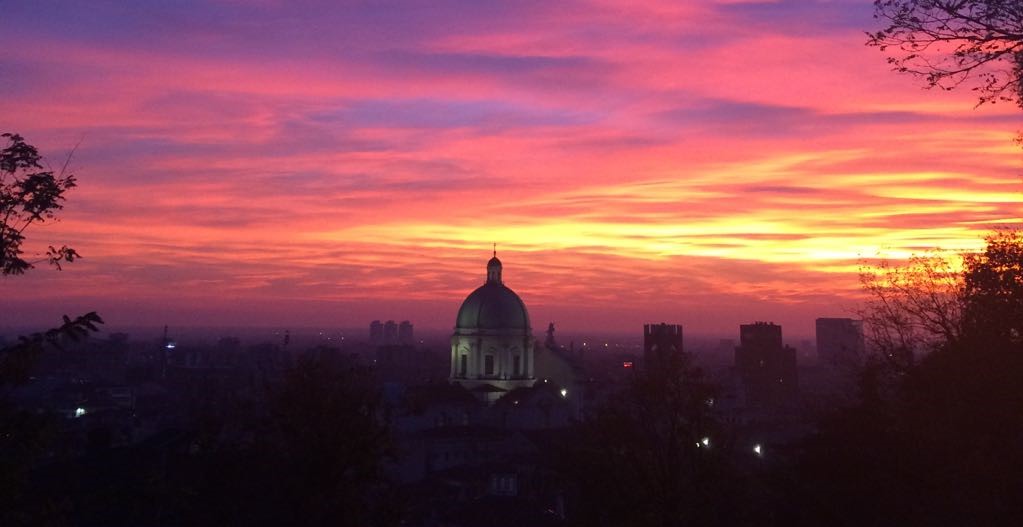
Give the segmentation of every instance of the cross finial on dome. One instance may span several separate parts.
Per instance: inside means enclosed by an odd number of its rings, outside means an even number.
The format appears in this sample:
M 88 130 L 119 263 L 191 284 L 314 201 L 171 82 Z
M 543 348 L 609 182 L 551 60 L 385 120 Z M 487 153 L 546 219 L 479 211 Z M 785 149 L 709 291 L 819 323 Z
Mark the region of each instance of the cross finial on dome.
M 493 257 L 497 258 L 496 257 L 496 242 L 494 242 L 493 245 Z

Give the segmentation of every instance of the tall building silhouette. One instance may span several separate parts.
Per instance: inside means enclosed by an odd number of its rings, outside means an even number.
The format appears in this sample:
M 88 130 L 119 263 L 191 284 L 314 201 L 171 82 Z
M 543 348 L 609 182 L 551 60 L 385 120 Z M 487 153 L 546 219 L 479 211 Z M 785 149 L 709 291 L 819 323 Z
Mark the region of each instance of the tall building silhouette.
M 401 322 L 398 328 L 398 343 L 402 345 L 410 345 L 414 344 L 413 324 L 410 321 L 406 320 Z
M 385 324 L 378 320 L 373 320 L 370 325 L 370 343 L 377 346 L 413 345 L 415 341 L 413 329 L 413 325 L 410 321 L 406 320 L 398 324 L 393 320 L 388 320 Z
M 389 320 L 385 322 L 384 327 L 383 344 L 390 345 L 397 344 L 398 340 L 398 327 L 394 320 Z
M 644 324 L 644 367 L 649 369 L 656 368 L 658 364 L 663 364 L 672 360 L 683 353 L 683 330 L 681 325 L 675 324 L 659 323 L 661 324 Z
M 376 345 L 382 345 L 384 342 L 384 334 L 383 325 L 380 320 L 375 320 L 370 323 L 370 343 Z
M 794 403 L 798 395 L 796 350 L 783 344 L 781 326 L 765 322 L 757 322 L 752 324 L 740 325 L 740 344 L 735 350 L 735 366 L 745 391 L 747 405 L 758 407 L 770 407 Z

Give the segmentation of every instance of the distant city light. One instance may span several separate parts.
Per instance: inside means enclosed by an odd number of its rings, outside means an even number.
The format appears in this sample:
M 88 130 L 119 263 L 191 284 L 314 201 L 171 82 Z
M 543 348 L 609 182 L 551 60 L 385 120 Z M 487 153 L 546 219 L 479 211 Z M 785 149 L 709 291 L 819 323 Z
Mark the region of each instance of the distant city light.
M 86 409 L 82 408 L 83 407 L 79 407 L 75 409 L 75 411 L 74 416 L 77 418 L 82 416 L 86 414 L 87 413 Z
M 560 393 L 563 398 L 567 397 L 567 393 L 568 393 L 567 389 L 562 388 L 560 391 Z
M 753 448 L 753 452 L 758 456 L 762 456 L 763 455 L 762 450 L 762 448 L 760 444 L 755 444 Z
M 710 398 L 708 398 L 706 402 L 707 406 L 712 407 L 713 407 L 715 403 L 715 399 L 712 397 Z
M 633 361 L 624 361 L 622 367 L 625 368 L 633 368 L 634 364 Z
M 175 349 L 176 345 L 174 342 L 168 342 L 165 347 L 167 348 L 165 349 Z
M 706 447 L 709 447 L 710 443 L 710 441 L 709 437 L 705 437 L 701 439 L 701 444 Z

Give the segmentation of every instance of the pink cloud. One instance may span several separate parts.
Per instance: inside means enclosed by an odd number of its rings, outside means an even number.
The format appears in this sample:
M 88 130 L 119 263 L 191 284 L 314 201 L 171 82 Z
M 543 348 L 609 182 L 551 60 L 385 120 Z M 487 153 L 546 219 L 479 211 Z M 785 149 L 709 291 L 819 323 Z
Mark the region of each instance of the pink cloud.
M 635 328 L 644 321 L 669 319 L 716 331 L 762 316 L 806 328 L 814 315 L 858 300 L 855 261 L 883 250 L 898 257 L 934 244 L 956 249 L 976 247 L 989 225 L 1019 220 L 1018 149 L 1011 142 L 1015 109 L 972 108 L 972 93 L 920 92 L 911 80 L 895 75 L 843 15 L 870 8 L 841 2 L 829 6 L 650 3 L 628 6 L 599 2 L 578 6 L 508 4 L 501 13 L 477 7 L 456 28 L 436 26 L 456 4 L 398 12 L 324 12 L 323 19 L 354 30 L 303 35 L 304 18 L 268 28 L 265 42 L 254 29 L 275 4 L 239 15 L 232 6 L 209 7 L 210 22 L 196 25 L 190 12 L 142 22 L 155 33 L 145 40 L 128 27 L 111 34 L 84 18 L 74 31 L 37 33 L 39 46 L 10 46 L 33 32 L 33 13 L 15 13 L 25 25 L 0 36 L 13 55 L 0 61 L 9 93 L 0 102 L 9 130 L 21 132 L 54 162 L 81 139 L 73 164 L 82 185 L 71 193 L 62 223 L 28 232 L 38 253 L 48 242 L 73 244 L 86 257 L 59 274 L 41 268 L 26 277 L 8 280 L 7 312 L 23 300 L 35 302 L 24 321 L 52 318 L 56 306 L 96 306 L 129 324 L 216 318 L 226 323 L 359 325 L 382 310 L 401 310 L 424 324 L 445 327 L 462 297 L 475 287 L 490 242 L 499 242 L 513 284 L 541 320 L 554 319 L 581 330 L 598 327 Z M 176 28 L 184 40 L 170 45 Z

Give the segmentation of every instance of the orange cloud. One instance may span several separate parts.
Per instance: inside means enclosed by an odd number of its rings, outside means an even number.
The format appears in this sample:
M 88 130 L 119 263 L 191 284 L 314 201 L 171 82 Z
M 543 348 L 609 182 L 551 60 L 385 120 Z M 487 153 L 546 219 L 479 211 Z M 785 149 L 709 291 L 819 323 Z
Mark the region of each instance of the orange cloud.
M 970 92 L 920 92 L 912 81 L 889 72 L 882 56 L 862 43 L 870 7 L 859 2 L 751 4 L 739 2 L 552 5 L 471 5 L 443 1 L 422 10 L 329 10 L 281 18 L 273 2 L 255 10 L 198 2 L 192 12 L 150 15 L 121 12 L 13 12 L 11 30 L 1 34 L 5 125 L 41 147 L 54 163 L 81 139 L 73 164 L 82 185 L 71 194 L 61 222 L 28 232 L 35 253 L 50 243 L 69 243 L 86 256 L 60 274 L 43 270 L 7 281 L 2 308 L 33 324 L 77 306 L 108 310 L 115 325 L 211 321 L 225 324 L 362 326 L 369 318 L 406 317 L 426 326 L 447 327 L 461 298 L 477 284 L 490 242 L 498 243 L 510 283 L 534 310 L 534 322 L 555 318 L 573 329 L 633 329 L 646 320 L 674 320 L 698 330 L 726 331 L 754 318 L 770 318 L 806 332 L 816 315 L 840 315 L 858 301 L 857 260 L 882 254 L 898 259 L 931 247 L 976 250 L 990 226 L 1020 223 L 1019 148 L 1010 141 L 1018 122 L 1016 108 L 973 108 Z M 65 21 L 63 33 L 41 23 L 43 15 Z M 38 46 L 16 45 L 31 36 Z

